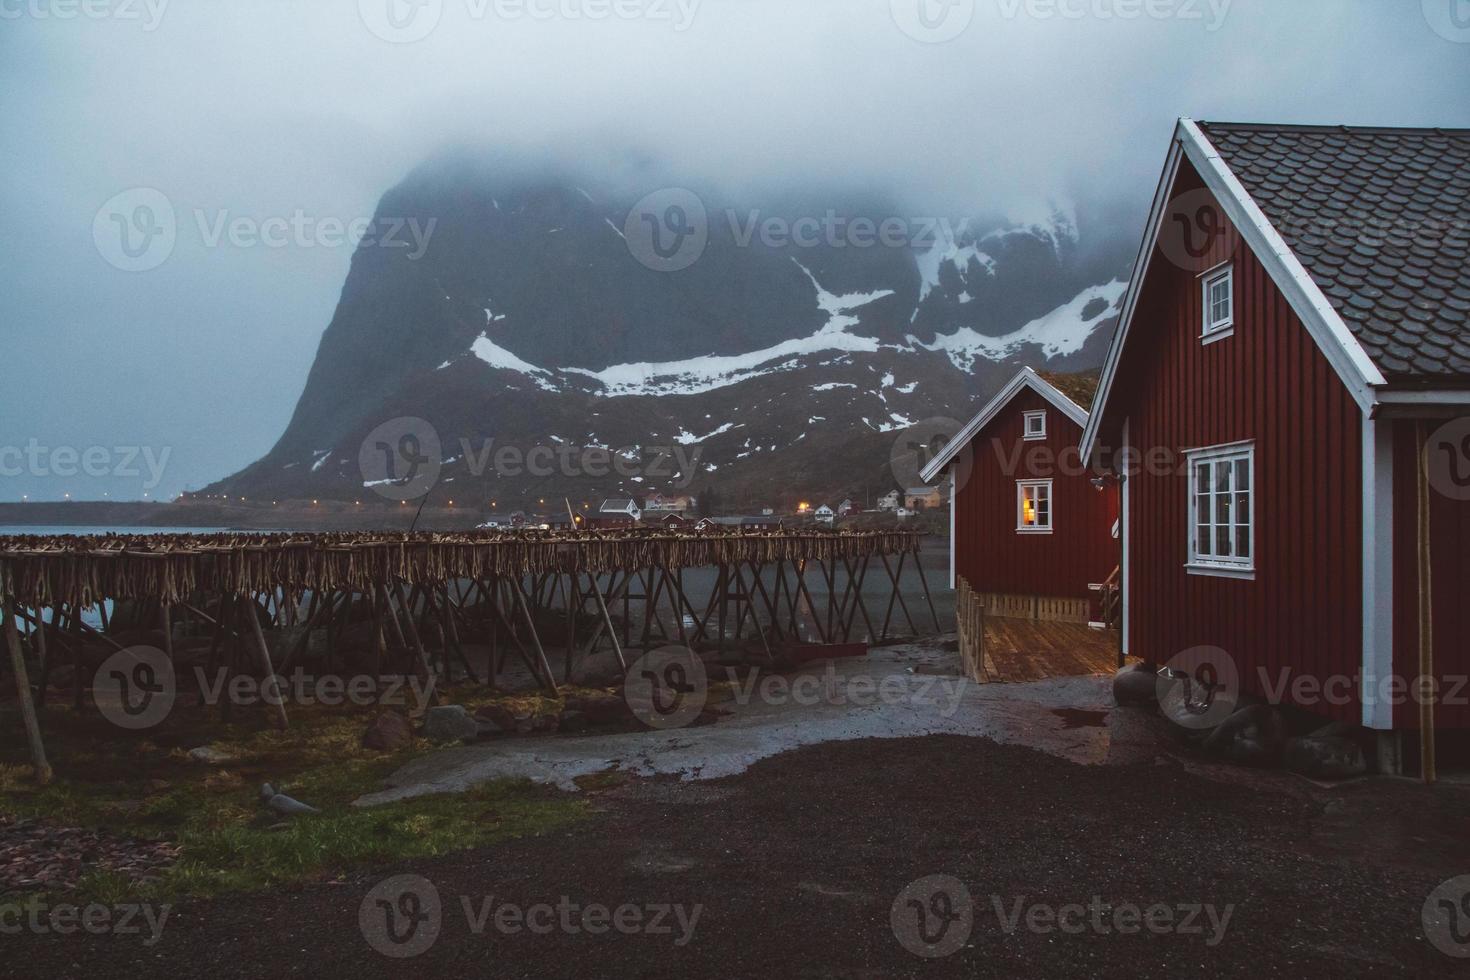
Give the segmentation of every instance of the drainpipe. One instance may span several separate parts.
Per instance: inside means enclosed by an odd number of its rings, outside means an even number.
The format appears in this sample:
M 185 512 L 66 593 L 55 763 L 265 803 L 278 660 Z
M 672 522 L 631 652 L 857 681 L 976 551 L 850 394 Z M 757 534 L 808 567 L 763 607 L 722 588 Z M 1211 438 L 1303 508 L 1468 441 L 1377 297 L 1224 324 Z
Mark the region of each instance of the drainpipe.
M 1432 587 L 1430 494 L 1428 475 L 1428 428 L 1426 422 L 1418 421 L 1416 425 L 1417 542 L 1418 665 L 1420 678 L 1419 703 L 1421 773 L 1424 783 L 1431 784 L 1437 781 L 1435 749 L 1433 661 Z

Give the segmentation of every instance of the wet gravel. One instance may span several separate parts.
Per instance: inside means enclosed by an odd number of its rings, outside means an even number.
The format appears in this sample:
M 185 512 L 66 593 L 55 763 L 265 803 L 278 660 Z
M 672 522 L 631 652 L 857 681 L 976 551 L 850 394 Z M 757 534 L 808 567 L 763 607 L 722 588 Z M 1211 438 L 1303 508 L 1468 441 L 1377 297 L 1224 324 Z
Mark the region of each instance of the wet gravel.
M 634 780 L 596 795 L 597 817 L 568 831 L 434 860 L 356 872 L 338 883 L 176 908 L 152 947 L 140 937 L 7 933 L 0 942 L 0 977 L 131 977 L 159 973 L 196 977 L 761 977 L 1289 976 L 1465 976 L 1466 961 L 1450 959 L 1424 940 L 1420 912 L 1430 891 L 1450 876 L 1470 873 L 1470 788 L 1373 779 L 1329 790 L 1280 775 L 1210 778 L 1166 756 L 1124 767 L 1084 766 L 1022 748 L 962 736 L 820 744 L 762 761 L 741 775 L 715 781 Z M 365 937 L 359 914 L 367 896 L 369 931 L 380 946 L 385 912 L 368 893 L 386 878 L 406 873 L 430 881 L 442 904 L 433 941 L 413 959 L 385 957 Z M 902 945 L 915 909 L 901 902 L 896 932 L 893 903 L 912 881 L 946 874 L 968 890 L 971 913 L 931 922 L 930 937 L 957 950 L 929 960 Z M 579 914 L 591 905 L 624 910 L 624 929 L 591 934 Z M 1123 934 L 1133 907 L 1143 915 L 1162 905 L 1175 925 Z M 544 902 L 551 931 L 538 935 L 514 916 Z M 400 928 L 422 906 L 390 903 Z M 928 884 L 919 908 L 946 912 Z M 1059 911 L 1071 932 L 1056 927 L 1048 912 Z

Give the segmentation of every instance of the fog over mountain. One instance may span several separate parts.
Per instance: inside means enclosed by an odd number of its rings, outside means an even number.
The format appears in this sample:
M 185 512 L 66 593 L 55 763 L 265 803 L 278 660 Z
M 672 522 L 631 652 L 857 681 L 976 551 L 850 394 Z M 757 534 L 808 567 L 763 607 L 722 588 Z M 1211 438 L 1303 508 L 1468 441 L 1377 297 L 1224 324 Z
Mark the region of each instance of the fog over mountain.
M 0 476 L 0 499 L 168 496 L 240 473 L 245 482 L 342 448 L 371 419 L 415 401 L 459 434 L 447 392 L 475 392 L 477 407 L 566 439 L 701 436 L 732 420 L 742 383 L 766 399 L 798 382 L 809 391 L 799 422 L 821 415 L 880 430 L 979 398 L 1012 361 L 1094 364 L 1177 117 L 1465 127 L 1468 47 L 1435 30 L 1417 0 L 1178 1 L 1161 17 L 1122 18 L 1111 2 L 1048 5 L 988 0 L 948 7 L 925 0 L 641 0 L 602 17 L 595 2 L 492 4 L 466 1 L 116 3 L 77 8 L 44 2 L 5 7 L 0 26 L 0 156 L 7 162 L 0 200 L 9 233 L 0 275 L 6 363 L 28 365 L 0 384 L 1 447 L 127 447 L 169 452 L 161 481 L 106 465 L 94 477 L 30 465 Z M 640 201 L 673 188 L 690 189 L 708 210 L 710 241 L 694 265 L 674 273 L 647 269 L 618 237 Z M 769 240 L 749 222 L 775 217 L 788 228 L 829 216 L 899 221 L 914 240 L 853 249 L 847 232 L 809 245 Z M 398 211 L 439 219 L 413 264 L 403 250 L 362 248 L 345 229 Z M 786 419 L 765 450 L 793 446 L 800 427 Z M 793 343 L 790 368 L 748 358 Z M 729 369 L 753 372 L 732 385 L 698 381 Z M 731 460 L 744 450 L 744 436 L 709 450 Z M 918 3 L 962 18 L 914 19 Z M 1328 65 L 1312 55 L 1319 42 L 1338 52 Z M 495 200 L 523 210 L 496 219 Z M 746 360 L 687 366 L 710 356 Z

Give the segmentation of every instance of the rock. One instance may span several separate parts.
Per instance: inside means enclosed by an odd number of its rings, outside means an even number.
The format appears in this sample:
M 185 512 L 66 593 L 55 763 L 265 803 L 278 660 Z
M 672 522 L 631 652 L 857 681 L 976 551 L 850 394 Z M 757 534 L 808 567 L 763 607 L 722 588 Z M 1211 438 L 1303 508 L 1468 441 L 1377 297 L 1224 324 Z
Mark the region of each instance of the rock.
M 170 791 L 172 788 L 172 784 L 165 780 L 156 778 L 148 780 L 145 784 L 145 791 L 150 794 L 163 793 Z
M 508 732 L 516 729 L 516 717 L 511 711 L 502 705 L 493 703 L 480 706 L 475 713 L 475 719 L 493 724 L 500 732 Z
M 1243 708 L 1232 714 L 1206 737 L 1203 746 L 1206 752 L 1220 756 L 1230 761 L 1246 765 L 1267 766 L 1279 764 L 1286 741 L 1286 725 L 1280 711 L 1273 706 L 1261 704 Z
M 579 732 L 588 729 L 588 720 L 585 714 L 577 710 L 566 710 L 561 714 L 559 725 L 560 730 L 566 732 Z
M 381 752 L 393 752 L 401 750 L 412 744 L 413 732 L 410 723 L 403 715 L 393 711 L 383 711 L 371 722 L 362 736 L 361 744 L 363 748 Z
M 1116 672 L 1112 684 L 1113 697 L 1118 705 L 1150 705 L 1156 702 L 1158 689 L 1157 668 L 1151 664 L 1139 663 L 1123 667 Z
M 319 813 L 317 809 L 291 797 L 277 792 L 270 783 L 261 785 L 260 798 L 266 807 L 273 812 L 288 817 Z
M 1355 739 L 1339 733 L 1349 727 L 1340 725 L 1325 727 L 1312 735 L 1288 740 L 1283 753 L 1283 763 L 1290 770 L 1313 778 L 1344 779 L 1364 775 L 1367 771 L 1367 763 L 1361 747 Z
M 532 730 L 539 732 L 551 732 L 557 729 L 558 721 L 557 716 L 553 714 L 541 714 L 535 716 L 532 722 Z
M 477 726 L 477 738 L 483 738 L 492 737 L 506 733 L 507 729 L 489 718 L 481 717 L 477 714 L 474 719 Z
M 234 757 L 213 746 L 206 745 L 191 749 L 188 753 L 189 758 L 194 761 L 212 765 L 223 765 L 234 761 Z
M 530 733 L 534 728 L 534 716 L 529 712 L 521 711 L 514 714 L 514 729 L 517 733 L 524 734 Z
M 480 730 L 476 720 L 462 704 L 429 707 L 424 716 L 423 733 L 426 738 L 436 742 L 447 742 L 475 738 Z

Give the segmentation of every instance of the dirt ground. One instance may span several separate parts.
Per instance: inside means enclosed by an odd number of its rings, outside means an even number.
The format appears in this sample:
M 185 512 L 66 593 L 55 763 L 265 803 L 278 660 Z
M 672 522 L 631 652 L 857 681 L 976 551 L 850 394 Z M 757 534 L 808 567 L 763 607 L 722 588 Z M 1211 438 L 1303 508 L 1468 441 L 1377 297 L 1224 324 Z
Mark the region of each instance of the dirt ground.
M 820 743 L 758 761 L 742 774 L 700 782 L 618 776 L 593 794 L 598 815 L 573 829 L 440 859 L 371 869 L 326 885 L 173 908 L 155 945 L 145 935 L 60 935 L 23 929 L 0 942 L 0 977 L 29 977 L 573 977 L 1242 976 L 1464 976 L 1466 962 L 1447 957 L 1424 940 L 1420 909 L 1444 879 L 1470 871 L 1470 788 L 1372 779 L 1326 789 L 1283 774 L 1204 769 L 1166 752 L 1125 766 L 1087 765 L 982 738 L 938 736 Z M 972 911 L 935 919 L 928 938 L 956 951 L 931 960 L 911 952 L 918 908 L 944 913 L 932 886 L 908 887 L 931 875 L 948 875 L 969 891 Z M 1123 935 L 1121 913 L 1164 905 L 1173 925 Z M 620 929 L 580 915 L 592 906 L 631 907 Z M 403 900 L 398 875 L 411 875 L 417 902 L 432 885 L 440 909 Z M 396 912 L 400 946 L 384 940 L 385 908 Z M 1059 930 L 1046 910 L 1059 913 L 1072 932 Z M 419 951 L 402 960 L 377 951 Z

